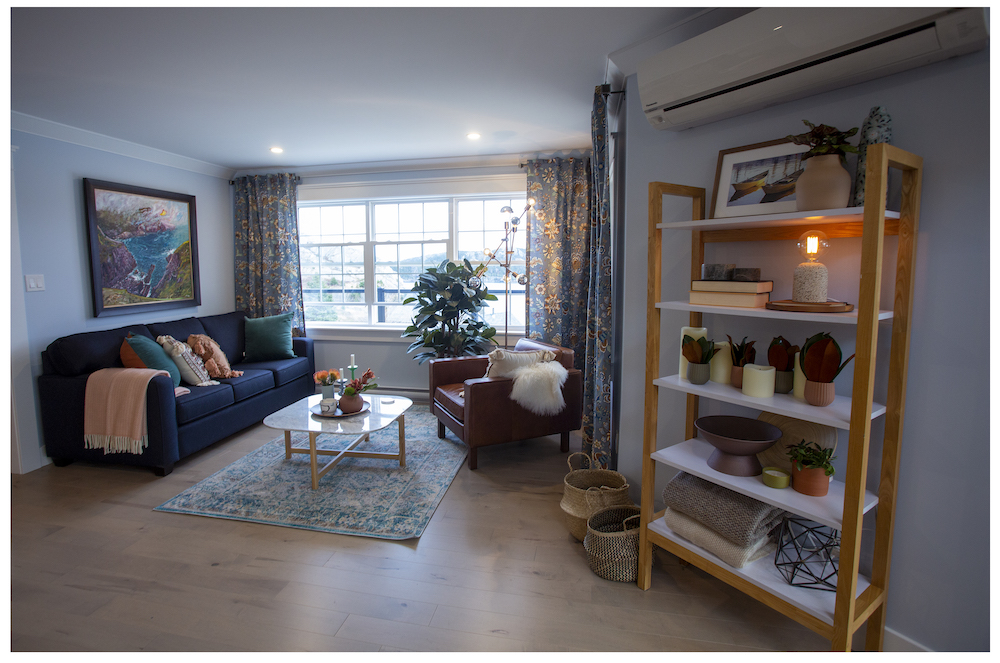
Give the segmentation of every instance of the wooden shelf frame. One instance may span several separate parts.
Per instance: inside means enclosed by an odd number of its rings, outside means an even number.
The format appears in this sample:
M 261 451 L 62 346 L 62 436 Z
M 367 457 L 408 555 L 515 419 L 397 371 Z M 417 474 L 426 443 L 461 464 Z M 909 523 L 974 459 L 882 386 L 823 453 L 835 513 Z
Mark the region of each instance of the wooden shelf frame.
M 897 492 L 908 361 L 923 159 L 888 144 L 868 146 L 865 207 L 818 212 L 705 220 L 705 189 L 658 182 L 649 183 L 646 369 L 638 584 L 643 590 L 650 587 L 653 545 L 658 545 L 830 639 L 833 650 L 849 651 L 854 633 L 867 622 L 865 649 L 882 650 L 884 641 L 886 589 L 888 585 Z M 856 326 L 856 352 L 853 384 L 846 421 L 837 427 L 849 430 L 840 527 L 842 533 L 838 580 L 832 614 L 798 599 L 797 593 L 815 590 L 777 587 L 758 581 L 754 571 L 732 569 L 708 553 L 670 533 L 653 509 L 656 463 L 671 461 L 671 453 L 658 453 L 658 397 L 661 386 L 687 392 L 684 440 L 695 438 L 694 420 L 698 417 L 699 393 L 689 386 L 681 388 L 676 376 L 660 377 L 661 309 L 689 310 L 690 326 L 701 327 L 703 312 L 731 315 L 747 315 L 727 307 L 690 307 L 681 302 L 662 302 L 662 231 L 682 228 L 691 230 L 691 281 L 700 278 L 706 243 L 794 239 L 820 223 L 829 237 L 861 237 L 861 262 L 858 304 L 850 319 L 836 321 Z M 871 580 L 858 576 L 863 515 L 873 506 L 872 495 L 866 491 L 872 418 L 885 416 Z M 886 406 L 872 403 L 878 328 L 881 320 L 892 320 Z M 898 235 L 894 295 L 891 313 L 879 310 L 884 241 L 886 235 Z M 692 202 L 691 222 L 662 223 L 663 196 L 689 197 Z M 889 167 L 902 172 L 902 203 L 899 213 L 885 211 Z M 743 398 L 739 404 L 774 411 L 772 407 Z M 817 321 L 813 318 L 761 315 L 768 318 Z M 721 393 L 707 392 L 703 396 L 735 402 Z

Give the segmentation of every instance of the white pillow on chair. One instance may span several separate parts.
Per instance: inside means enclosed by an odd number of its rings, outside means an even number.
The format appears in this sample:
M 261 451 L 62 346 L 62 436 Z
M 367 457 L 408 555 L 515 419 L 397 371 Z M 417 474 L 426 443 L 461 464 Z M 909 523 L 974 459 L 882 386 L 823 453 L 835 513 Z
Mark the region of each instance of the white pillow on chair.
M 549 350 L 523 351 L 515 351 L 503 349 L 496 349 L 489 353 L 489 363 L 484 377 L 504 377 L 509 375 L 514 369 L 536 363 L 553 361 L 556 356 L 554 352 Z

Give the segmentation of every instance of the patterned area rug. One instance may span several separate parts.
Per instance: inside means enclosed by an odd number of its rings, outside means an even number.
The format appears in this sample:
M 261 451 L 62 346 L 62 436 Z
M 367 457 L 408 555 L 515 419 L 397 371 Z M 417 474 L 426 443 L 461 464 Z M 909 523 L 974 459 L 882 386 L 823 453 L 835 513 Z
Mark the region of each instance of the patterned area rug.
M 408 539 L 420 536 L 464 461 L 467 451 L 465 445 L 451 437 L 437 439 L 437 421 L 425 405 L 414 405 L 405 414 L 406 468 L 400 468 L 397 461 L 346 457 L 319 481 L 319 490 L 311 490 L 309 454 L 293 454 L 292 460 L 285 460 L 283 435 L 155 508 L 161 511 L 239 520 L 335 533 L 389 539 Z M 356 450 L 395 452 L 398 445 L 398 424 L 393 424 L 373 435 Z M 348 436 L 320 435 L 317 448 L 342 449 L 354 438 Z M 308 448 L 308 433 L 292 433 L 293 446 Z

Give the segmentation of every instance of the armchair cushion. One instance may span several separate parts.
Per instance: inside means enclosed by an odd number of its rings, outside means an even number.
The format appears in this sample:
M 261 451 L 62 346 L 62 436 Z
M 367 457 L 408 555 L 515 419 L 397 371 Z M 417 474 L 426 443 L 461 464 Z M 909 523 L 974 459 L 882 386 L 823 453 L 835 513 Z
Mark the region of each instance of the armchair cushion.
M 461 383 L 455 384 L 444 385 L 437 388 L 434 398 L 438 405 L 448 412 L 459 421 L 464 421 L 465 398 L 464 397 L 465 385 Z
M 515 369 L 540 362 L 553 361 L 556 357 L 555 353 L 550 350 L 513 351 L 504 349 L 496 349 L 489 353 L 489 362 L 485 377 L 501 377 L 508 376 Z

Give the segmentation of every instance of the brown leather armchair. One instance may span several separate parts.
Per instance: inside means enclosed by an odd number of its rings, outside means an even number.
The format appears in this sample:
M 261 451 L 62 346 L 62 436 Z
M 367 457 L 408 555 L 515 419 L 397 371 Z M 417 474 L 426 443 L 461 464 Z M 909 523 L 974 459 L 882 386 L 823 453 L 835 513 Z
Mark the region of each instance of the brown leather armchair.
M 515 346 L 514 351 L 550 350 L 556 353 L 556 360 L 566 367 L 569 374 L 563 388 L 565 408 L 555 415 L 541 416 L 528 411 L 510 398 L 513 381 L 510 377 L 485 377 L 489 360 L 487 356 L 478 356 L 431 359 L 429 371 L 431 412 L 438 417 L 438 438 L 444 438 L 446 427 L 454 432 L 469 448 L 468 463 L 471 470 L 477 469 L 477 451 L 480 447 L 560 433 L 562 453 L 569 451 L 569 433 L 582 427 L 583 388 L 582 373 L 573 367 L 574 350 L 532 340 L 520 339 Z

